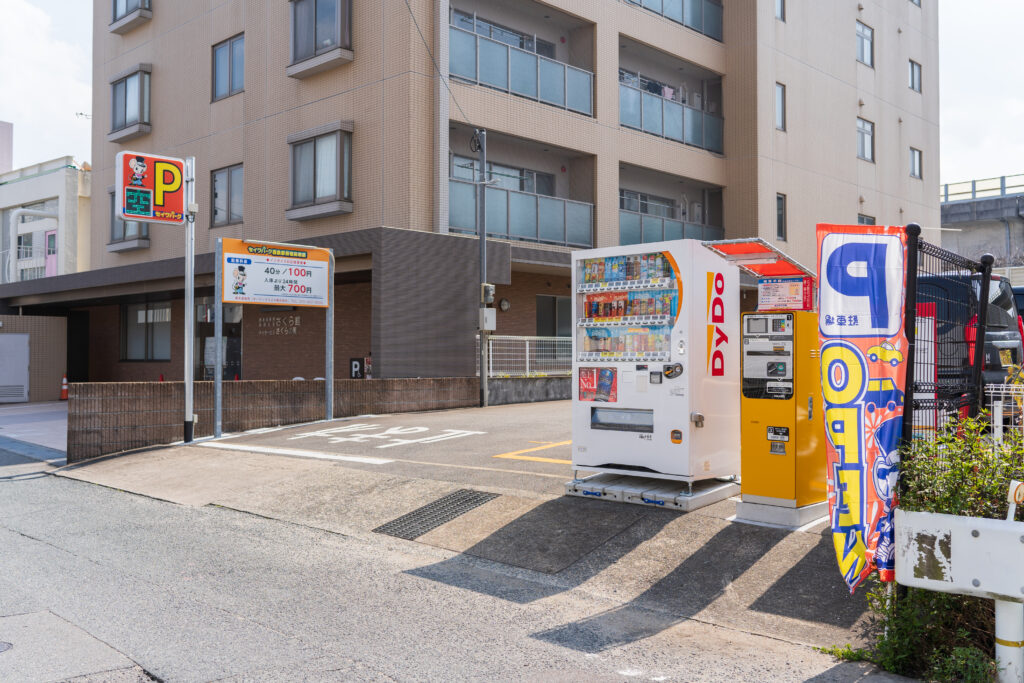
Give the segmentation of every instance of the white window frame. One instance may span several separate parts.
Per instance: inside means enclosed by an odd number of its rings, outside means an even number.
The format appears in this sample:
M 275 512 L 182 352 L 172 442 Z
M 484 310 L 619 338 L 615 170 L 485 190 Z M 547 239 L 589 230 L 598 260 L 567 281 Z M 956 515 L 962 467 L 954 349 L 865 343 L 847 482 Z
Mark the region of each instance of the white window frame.
M 910 173 L 910 177 L 917 179 L 922 179 L 923 171 L 923 154 L 921 150 L 913 147 L 909 147 Z
M 244 165 L 240 163 L 234 165 L 217 169 L 211 172 L 211 195 L 210 199 L 211 211 L 211 227 L 222 227 L 242 223 L 244 219 Z M 225 218 L 217 221 L 216 212 L 216 199 L 215 192 L 217 175 L 223 175 L 225 191 Z M 232 216 L 231 210 L 232 200 L 236 192 L 240 192 L 243 196 L 242 211 L 237 217 Z M 237 169 L 242 172 L 241 188 L 234 188 L 234 173 Z
M 922 68 L 921 64 L 911 59 L 909 62 L 909 88 L 914 91 L 920 93 L 922 90 Z
M 778 131 L 787 131 L 786 118 L 786 85 L 776 81 L 775 86 L 775 126 Z
M 874 154 L 875 149 L 874 142 L 874 135 L 875 127 L 874 123 L 858 116 L 857 121 L 857 155 L 860 159 L 874 163 L 875 159 Z
M 858 20 L 856 22 L 857 61 L 873 68 L 874 64 L 873 36 L 874 32 L 873 28 Z

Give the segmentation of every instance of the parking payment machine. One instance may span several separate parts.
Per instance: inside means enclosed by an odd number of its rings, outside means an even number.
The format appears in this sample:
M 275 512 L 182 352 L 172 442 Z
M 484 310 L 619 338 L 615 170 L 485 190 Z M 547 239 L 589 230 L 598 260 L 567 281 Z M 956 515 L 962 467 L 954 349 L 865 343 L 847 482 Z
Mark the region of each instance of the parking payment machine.
M 774 311 L 744 314 L 742 320 L 742 389 L 741 410 L 743 418 L 741 476 L 742 502 L 737 511 L 737 517 L 799 526 L 825 514 L 826 489 L 825 484 L 826 465 L 816 311 Z

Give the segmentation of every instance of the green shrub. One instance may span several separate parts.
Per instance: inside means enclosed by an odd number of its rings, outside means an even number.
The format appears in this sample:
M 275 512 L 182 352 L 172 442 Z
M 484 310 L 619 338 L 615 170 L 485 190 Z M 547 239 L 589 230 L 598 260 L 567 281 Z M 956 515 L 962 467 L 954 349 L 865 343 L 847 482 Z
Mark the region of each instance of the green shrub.
M 994 604 L 992 600 L 910 588 L 896 600 L 896 588 L 872 578 L 868 591 L 868 600 L 872 615 L 868 627 L 872 646 L 864 650 L 834 648 L 832 654 L 844 659 L 869 659 L 885 670 L 903 675 L 942 681 L 989 681 L 995 679 L 997 672 L 994 661 Z M 1001 519 L 1006 518 L 1008 485 L 1012 479 L 1024 480 L 1024 446 L 1016 436 L 1016 430 L 1009 430 L 1001 443 L 993 443 L 986 417 L 959 420 L 937 434 L 934 441 L 917 441 L 901 455 L 901 475 L 905 491 L 899 505 L 907 510 Z

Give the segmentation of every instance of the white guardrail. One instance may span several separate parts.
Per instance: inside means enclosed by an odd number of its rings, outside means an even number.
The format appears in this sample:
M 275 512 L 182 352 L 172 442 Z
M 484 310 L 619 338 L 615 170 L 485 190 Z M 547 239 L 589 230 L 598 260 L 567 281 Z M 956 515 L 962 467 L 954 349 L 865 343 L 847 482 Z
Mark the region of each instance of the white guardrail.
M 572 337 L 505 336 L 491 335 L 488 338 L 488 377 L 531 377 L 572 376 Z M 479 372 L 479 351 L 477 356 L 477 375 Z M 477 337 L 477 349 L 479 350 L 479 337 Z

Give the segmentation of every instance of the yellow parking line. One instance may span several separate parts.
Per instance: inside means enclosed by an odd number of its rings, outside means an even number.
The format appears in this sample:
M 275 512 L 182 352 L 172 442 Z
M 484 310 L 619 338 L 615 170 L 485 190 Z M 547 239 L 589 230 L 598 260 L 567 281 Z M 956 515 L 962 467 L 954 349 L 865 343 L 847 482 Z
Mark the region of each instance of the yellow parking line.
M 571 460 L 556 459 L 522 455 L 522 454 L 570 444 L 572 440 L 559 442 L 551 442 L 544 445 L 512 452 L 491 456 L 495 458 L 511 459 L 562 464 L 571 464 Z

